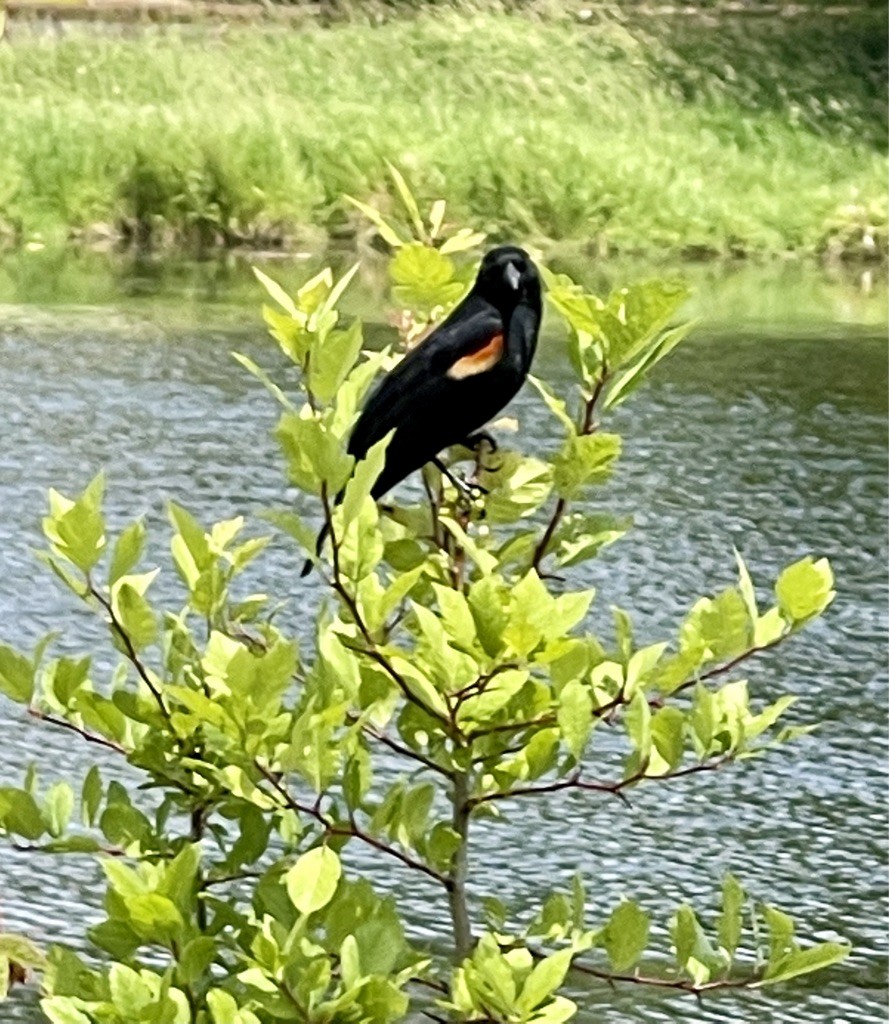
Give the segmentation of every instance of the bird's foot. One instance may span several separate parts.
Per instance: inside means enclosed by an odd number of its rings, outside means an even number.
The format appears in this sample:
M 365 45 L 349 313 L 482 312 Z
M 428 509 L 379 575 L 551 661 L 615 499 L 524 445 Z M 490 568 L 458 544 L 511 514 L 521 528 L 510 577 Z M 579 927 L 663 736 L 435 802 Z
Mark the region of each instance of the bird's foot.
M 464 500 L 475 502 L 488 493 L 488 489 L 484 487 L 472 478 L 466 479 L 455 474 L 440 459 L 434 459 L 433 462 L 439 470 L 453 485 Z
M 498 443 L 494 437 L 488 431 L 480 430 L 470 435 L 462 442 L 465 447 L 477 452 L 481 450 L 487 445 L 491 454 L 495 453 L 499 447 Z
M 461 444 L 475 453 L 478 470 L 490 473 L 495 473 L 502 467 L 502 463 L 486 464 L 483 460 L 487 448 L 487 453 L 492 455 L 499 450 L 498 442 L 489 432 L 482 430 L 469 435 Z

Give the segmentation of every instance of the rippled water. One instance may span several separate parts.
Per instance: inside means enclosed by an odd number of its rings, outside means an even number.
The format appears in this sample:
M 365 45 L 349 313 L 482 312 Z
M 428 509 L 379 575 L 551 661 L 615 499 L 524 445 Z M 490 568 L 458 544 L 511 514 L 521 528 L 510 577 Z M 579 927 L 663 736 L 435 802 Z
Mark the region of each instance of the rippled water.
M 583 867 L 594 913 L 627 892 L 661 913 L 686 897 L 706 906 L 728 867 L 755 893 L 800 916 L 806 935 L 849 938 L 855 955 L 824 978 L 804 980 L 776 992 L 695 1002 L 636 990 L 582 992 L 585 1022 L 669 1021 L 884 1022 L 885 1012 L 886 888 L 886 354 L 881 334 L 836 328 L 801 337 L 699 333 L 616 418 L 627 445 L 621 469 L 600 499 L 614 510 L 636 512 L 636 529 L 585 571 L 598 590 L 590 628 L 607 630 L 613 602 L 635 609 L 643 638 L 667 637 L 693 598 L 733 580 L 732 544 L 742 551 L 763 586 L 783 563 L 810 552 L 832 558 L 839 594 L 826 620 L 749 671 L 752 690 L 767 699 L 788 690 L 802 695 L 793 717 L 824 720 L 820 731 L 771 757 L 712 776 L 638 794 L 629 810 L 616 801 L 576 799 L 521 805 L 508 823 L 479 825 L 474 856 L 482 885 L 521 908 L 531 906 L 535 890 Z M 269 432 L 275 412 L 262 389 L 227 357 L 233 346 L 272 366 L 278 359 L 257 328 L 224 332 L 137 330 L 124 320 L 85 327 L 57 316 L 36 326 L 0 330 L 0 637 L 24 645 L 63 623 L 71 646 L 88 649 L 99 632 L 33 561 L 46 487 L 76 490 L 102 465 L 108 469 L 108 511 L 115 524 L 144 512 L 155 529 L 154 554 L 164 559 L 163 503 L 174 496 L 208 522 L 278 502 L 284 493 Z M 85 927 L 98 916 L 96 870 L 88 858 L 54 861 L 3 849 L 0 865 L 0 912 L 5 927 L 24 930 L 39 940 L 82 944 Z M 39 729 L 0 697 L 0 779 L 16 781 L 29 760 L 39 756 L 49 776 L 79 779 L 93 755 L 62 733 Z M 396 871 L 367 861 L 377 883 L 394 889 L 415 926 L 431 935 L 439 928 L 428 890 Z M 318 598 L 312 583 L 297 582 L 292 553 L 265 560 L 264 581 L 275 593 L 292 595 L 291 614 L 297 629 Z M 546 446 L 552 427 L 528 390 L 517 403 L 527 447 Z M 34 1022 L 40 1019 L 30 994 L 20 992 L 0 1012 L 3 1021 Z M 544 346 L 537 371 L 557 383 L 564 378 L 561 349 L 553 342 Z

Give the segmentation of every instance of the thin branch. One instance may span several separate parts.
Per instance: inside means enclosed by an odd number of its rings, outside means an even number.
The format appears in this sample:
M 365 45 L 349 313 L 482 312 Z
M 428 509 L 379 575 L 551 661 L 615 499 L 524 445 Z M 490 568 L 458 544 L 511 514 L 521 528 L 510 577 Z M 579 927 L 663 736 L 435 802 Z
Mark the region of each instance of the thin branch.
M 88 731 L 68 720 L 44 712 L 35 706 L 31 704 L 27 709 L 29 715 L 48 724 L 73 731 L 88 742 L 100 745 L 121 754 L 125 755 L 129 753 L 127 749 L 115 741 Z
M 354 837 L 383 853 L 398 860 L 406 866 L 430 877 L 447 889 L 449 885 L 448 879 L 436 870 L 396 848 L 385 843 L 361 829 L 353 820 L 346 826 L 332 821 L 321 812 L 318 802 L 313 806 L 302 804 L 294 799 L 282 782 L 267 768 L 258 761 L 254 761 L 256 768 L 273 787 L 281 797 L 287 807 L 297 813 L 314 818 L 324 829 L 326 835 L 337 836 Z
M 547 726 L 555 723 L 556 719 L 554 714 L 547 714 L 534 719 L 516 723 L 504 723 L 473 730 L 465 736 L 467 744 L 484 737 L 501 733 L 513 733 L 522 732 L 528 729 Z
M 171 732 L 179 738 L 172 721 L 172 717 L 160 691 L 155 684 L 144 664 L 139 657 L 131 638 L 114 612 L 112 603 L 94 585 L 88 577 L 88 587 L 91 594 L 106 611 L 113 630 L 117 633 L 124 645 L 127 657 L 151 693 Z
M 574 961 L 570 968 L 579 973 L 600 979 L 609 983 L 628 983 L 669 989 L 696 995 L 722 989 L 735 989 L 755 986 L 759 980 L 755 977 L 743 979 L 720 979 L 699 984 L 689 979 L 673 979 L 635 974 L 626 974 L 614 973 L 581 964 Z M 531 953 L 537 957 L 542 954 Z
M 128 856 L 126 851 L 120 847 L 108 846 L 103 846 L 90 850 L 57 850 L 51 849 L 45 844 L 25 844 L 14 842 L 8 842 L 10 848 L 20 852 L 43 854 L 50 856 L 57 856 L 65 854 L 78 853 L 93 855 L 97 853 L 103 854 L 109 857 L 120 858 Z
M 540 566 L 548 551 L 549 546 L 569 506 L 568 500 L 560 496 L 555 506 L 553 513 L 541 538 L 534 550 L 531 563 L 531 568 L 539 572 Z M 598 426 L 594 421 L 595 408 L 601 396 L 608 377 L 607 365 L 603 359 L 598 379 L 590 397 L 585 404 L 584 414 L 580 430 L 581 436 L 593 433 Z
M 568 790 L 575 790 L 620 796 L 625 789 L 644 781 L 667 781 L 703 772 L 716 771 L 735 760 L 731 754 L 717 760 L 701 763 L 661 774 L 648 774 L 647 763 L 635 773 L 623 779 L 608 782 L 585 780 L 582 776 L 581 771 L 577 771 L 567 778 L 548 784 L 536 786 L 518 787 L 505 791 L 499 791 L 472 798 L 468 801 L 472 809 L 484 803 L 524 796 L 533 797 Z
M 447 695 L 454 703 L 453 708 L 455 715 L 465 701 L 483 694 L 489 684 L 499 675 L 509 671 L 515 670 L 521 667 L 518 663 L 507 662 L 497 666 L 489 672 L 481 675 L 471 683 L 464 687 Z
M 325 485 L 322 485 L 321 497 L 332 550 L 332 558 L 333 578 L 330 582 L 333 589 L 347 607 L 366 644 L 366 648 L 350 648 L 370 657 L 382 667 L 398 686 L 406 700 L 416 705 L 433 718 L 446 723 L 449 719 L 428 706 L 411 692 L 404 678 L 378 649 L 375 639 L 364 620 L 355 598 L 344 584 L 340 564 L 339 553 L 340 545 L 333 526 L 332 510 Z
M 531 564 L 531 568 L 538 570 L 556 531 L 561 522 L 568 507 L 567 499 L 559 497 L 552 515 L 543 535 L 535 548 Z
M 370 738 L 385 745 L 394 752 L 404 757 L 411 759 L 448 778 L 453 778 L 453 772 L 422 754 L 410 748 L 399 743 L 387 735 L 374 729 L 370 726 L 364 725 L 361 730 Z
M 669 697 L 681 692 L 699 683 L 706 681 L 731 671 L 746 660 L 760 653 L 768 651 L 776 647 L 793 635 L 790 631 L 783 634 L 771 643 L 753 646 L 727 662 L 712 668 L 687 680 L 670 691 Z
M 381 666 L 398 686 L 406 700 L 415 705 L 431 717 L 450 727 L 452 724 L 448 717 L 430 707 L 420 698 L 411 692 L 404 677 L 398 672 L 385 655 L 374 646 L 365 648 L 359 647 L 351 647 L 350 649 L 366 656 Z
M 245 871 L 222 876 L 210 877 L 205 877 L 201 882 L 199 887 L 203 890 L 219 885 L 228 884 L 234 882 L 243 881 L 260 878 L 264 876 L 265 872 L 257 871 Z

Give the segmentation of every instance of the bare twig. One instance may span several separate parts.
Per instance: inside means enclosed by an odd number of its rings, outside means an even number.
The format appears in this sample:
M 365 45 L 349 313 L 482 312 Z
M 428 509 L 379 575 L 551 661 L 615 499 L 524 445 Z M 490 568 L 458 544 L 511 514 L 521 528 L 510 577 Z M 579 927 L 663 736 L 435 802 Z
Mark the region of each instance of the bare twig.
M 24 844 L 10 841 L 9 847 L 19 852 L 42 854 L 50 856 L 58 856 L 65 853 L 82 853 L 92 855 L 100 853 L 109 857 L 118 858 L 126 857 L 127 853 L 124 849 L 114 846 L 102 846 L 92 850 L 57 850 L 49 849 L 46 844 Z
M 100 745 L 121 754 L 128 755 L 128 750 L 117 742 L 82 728 L 70 721 L 44 712 L 34 705 L 30 705 L 27 710 L 29 715 L 56 727 L 64 728 L 76 733 L 88 742 Z
M 448 778 L 453 777 L 453 772 L 449 769 L 428 758 L 421 753 L 399 743 L 386 734 L 379 731 L 368 725 L 364 725 L 361 730 L 371 739 L 381 743 L 399 755 L 411 759 Z

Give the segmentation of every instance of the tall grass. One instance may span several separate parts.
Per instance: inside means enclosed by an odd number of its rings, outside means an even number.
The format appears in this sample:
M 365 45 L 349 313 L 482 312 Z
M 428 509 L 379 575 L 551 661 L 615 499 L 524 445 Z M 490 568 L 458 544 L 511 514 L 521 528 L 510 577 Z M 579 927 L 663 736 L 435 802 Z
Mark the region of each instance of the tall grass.
M 140 240 L 255 241 L 290 238 L 310 224 L 335 229 L 346 221 L 343 193 L 386 201 L 386 159 L 400 165 L 422 197 L 447 196 L 452 213 L 499 234 L 591 241 L 600 249 L 745 252 L 819 249 L 838 216 L 880 224 L 884 161 L 870 139 L 817 130 L 778 104 L 759 108 L 723 89 L 688 92 L 652 39 L 610 21 L 594 26 L 529 21 L 516 15 L 446 12 L 374 26 L 349 24 L 291 32 L 278 28 L 145 32 L 134 38 L 76 35 L 55 39 L 20 34 L 0 50 L 0 221 L 26 238 L 38 231 L 51 236 L 103 222 Z

